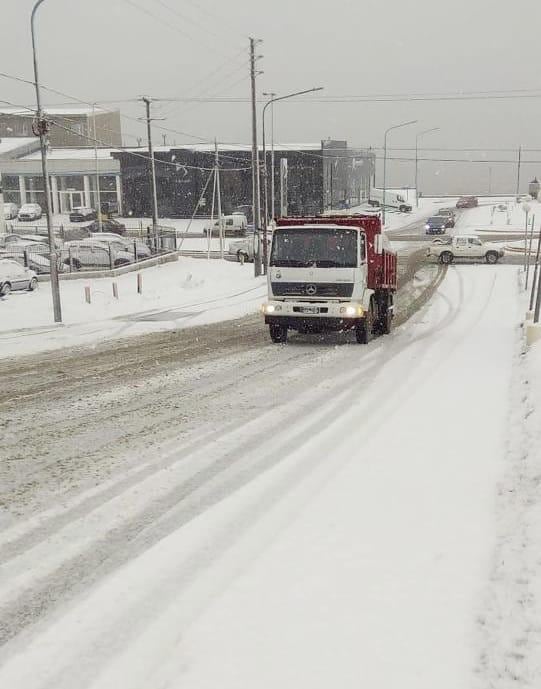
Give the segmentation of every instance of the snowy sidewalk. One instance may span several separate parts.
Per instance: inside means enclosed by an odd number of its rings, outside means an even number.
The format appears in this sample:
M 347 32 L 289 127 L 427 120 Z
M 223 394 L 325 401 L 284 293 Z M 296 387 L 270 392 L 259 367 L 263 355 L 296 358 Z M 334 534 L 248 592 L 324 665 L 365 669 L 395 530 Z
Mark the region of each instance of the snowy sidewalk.
M 228 461 L 221 473 L 196 490 L 190 519 L 185 516 L 191 496 L 181 499 L 163 518 L 179 525 L 169 535 L 6 645 L 0 657 L 0 685 L 25 689 L 89 687 L 96 689 L 178 689 L 245 689 L 352 688 L 454 689 L 471 686 L 481 650 L 476 625 L 496 537 L 495 488 L 502 475 L 517 319 L 516 270 L 508 266 L 452 266 L 429 307 L 394 334 L 367 347 L 339 347 L 329 353 L 327 366 L 336 367 L 337 375 L 291 396 L 291 403 L 262 410 L 259 418 L 184 456 L 178 446 L 179 460 L 141 482 L 131 496 L 123 493 L 53 536 L 63 547 L 37 543 L 41 556 L 32 575 L 24 565 L 31 551 L 7 563 L 14 576 L 0 581 L 3 600 L 19 595 L 24 586 L 99 536 L 91 530 L 105 527 L 112 519 L 127 520 L 138 504 L 157 499 L 160 491 L 180 489 L 191 466 L 198 477 L 207 463 Z M 12 536 L 23 537 L 27 524 L 17 525 Z

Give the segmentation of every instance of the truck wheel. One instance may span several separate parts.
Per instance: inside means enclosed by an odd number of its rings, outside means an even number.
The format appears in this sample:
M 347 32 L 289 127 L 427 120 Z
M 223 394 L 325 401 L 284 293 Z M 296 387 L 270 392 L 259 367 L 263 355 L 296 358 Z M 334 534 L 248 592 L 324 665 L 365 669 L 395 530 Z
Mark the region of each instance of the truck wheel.
M 445 264 L 451 264 L 454 260 L 454 255 L 449 251 L 444 251 L 440 256 L 440 263 Z
M 270 337 L 273 343 L 286 343 L 288 331 L 287 327 L 283 326 L 279 324 L 270 324 L 269 329 Z
M 485 257 L 486 263 L 490 264 L 494 264 L 498 262 L 499 257 L 497 252 L 492 251 L 488 251 L 490 252 L 487 252 Z
M 360 344 L 368 344 L 373 338 L 374 325 L 373 304 L 371 300 L 369 310 L 364 318 L 360 319 L 356 327 L 356 341 Z
M 392 329 L 393 311 L 392 307 L 393 303 L 392 296 L 389 296 L 384 306 L 380 321 L 380 330 L 381 334 L 390 334 Z

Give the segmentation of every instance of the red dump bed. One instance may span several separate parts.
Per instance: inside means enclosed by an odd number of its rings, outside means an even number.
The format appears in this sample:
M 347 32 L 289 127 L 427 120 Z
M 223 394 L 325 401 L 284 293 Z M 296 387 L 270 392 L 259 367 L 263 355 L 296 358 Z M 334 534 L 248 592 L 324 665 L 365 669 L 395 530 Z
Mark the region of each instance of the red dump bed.
M 368 215 L 330 215 L 326 216 L 281 218 L 276 220 L 277 226 L 307 226 L 307 230 L 314 225 L 333 225 L 355 227 L 361 228 L 365 232 L 367 245 L 368 272 L 367 287 L 371 289 L 384 289 L 397 290 L 397 254 L 384 245 L 386 242 L 382 240 L 382 253 L 376 253 L 376 237 L 382 234 L 380 217 Z

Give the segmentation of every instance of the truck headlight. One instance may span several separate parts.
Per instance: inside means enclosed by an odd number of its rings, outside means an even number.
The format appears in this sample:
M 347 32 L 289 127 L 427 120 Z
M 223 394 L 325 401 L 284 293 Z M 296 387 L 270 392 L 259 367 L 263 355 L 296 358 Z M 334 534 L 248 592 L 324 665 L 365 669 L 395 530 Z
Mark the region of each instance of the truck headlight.
M 265 304 L 261 305 L 261 312 L 264 314 L 271 314 L 275 312 L 281 311 L 282 309 L 281 305 L 268 304 Z
M 340 314 L 346 317 L 353 317 L 362 316 L 363 312 L 362 306 L 353 305 L 349 304 L 351 305 L 344 306 L 340 308 Z

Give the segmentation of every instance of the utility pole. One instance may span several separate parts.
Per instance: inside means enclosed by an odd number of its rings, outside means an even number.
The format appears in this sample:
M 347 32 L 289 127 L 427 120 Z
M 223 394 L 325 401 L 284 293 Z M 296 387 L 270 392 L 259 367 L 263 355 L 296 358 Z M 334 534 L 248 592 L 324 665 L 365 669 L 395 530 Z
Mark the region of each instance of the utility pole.
M 167 136 L 164 132 L 164 134 L 162 134 L 163 141 L 163 145 L 166 146 L 167 146 L 166 137 Z
M 492 190 L 492 168 L 493 167 L 489 166 L 488 171 L 488 194 L 490 197 Z
M 97 207 L 98 230 L 100 233 L 103 232 L 103 227 L 101 213 L 101 201 L 100 188 L 99 167 L 99 163 L 97 149 L 96 124 L 95 104 L 94 102 L 93 106 L 93 130 L 94 146 L 95 168 L 95 179 L 97 198 Z
M 251 89 L 252 132 L 252 185 L 253 195 L 252 204 L 254 228 L 254 276 L 257 277 L 261 275 L 260 227 L 261 218 L 260 207 L 260 182 L 259 155 L 257 135 L 256 85 L 256 73 L 255 64 L 256 60 L 255 51 L 255 47 L 260 41 L 250 37 L 250 67 Z
M 38 0 L 34 5 L 31 15 L 31 34 L 33 54 L 34 78 L 37 107 L 37 112 L 33 127 L 34 134 L 39 135 L 40 143 L 43 181 L 44 185 L 46 214 L 49 248 L 50 278 L 53 303 L 54 321 L 58 323 L 62 322 L 62 315 L 59 285 L 57 255 L 51 207 L 50 184 L 47 161 L 47 153 L 49 124 L 42 111 L 38 69 L 38 64 L 34 24 L 36 11 L 44 0 Z
M 219 158 L 217 141 L 215 138 L 215 176 L 216 180 L 215 182 L 217 190 L 217 196 L 219 231 L 220 254 L 222 260 L 224 257 L 224 232 L 221 199 L 221 197 L 219 167 Z
M 518 149 L 517 170 L 517 177 L 516 194 L 517 199 L 520 193 L 520 183 L 521 161 L 521 144 Z
M 156 253 L 158 249 L 158 210 L 157 197 L 156 178 L 154 152 L 152 143 L 151 124 L 152 119 L 150 114 L 151 98 L 147 97 L 142 97 L 142 101 L 145 103 L 146 109 L 147 139 L 151 170 L 151 184 L 152 206 L 152 231 L 154 238 L 154 246 Z

